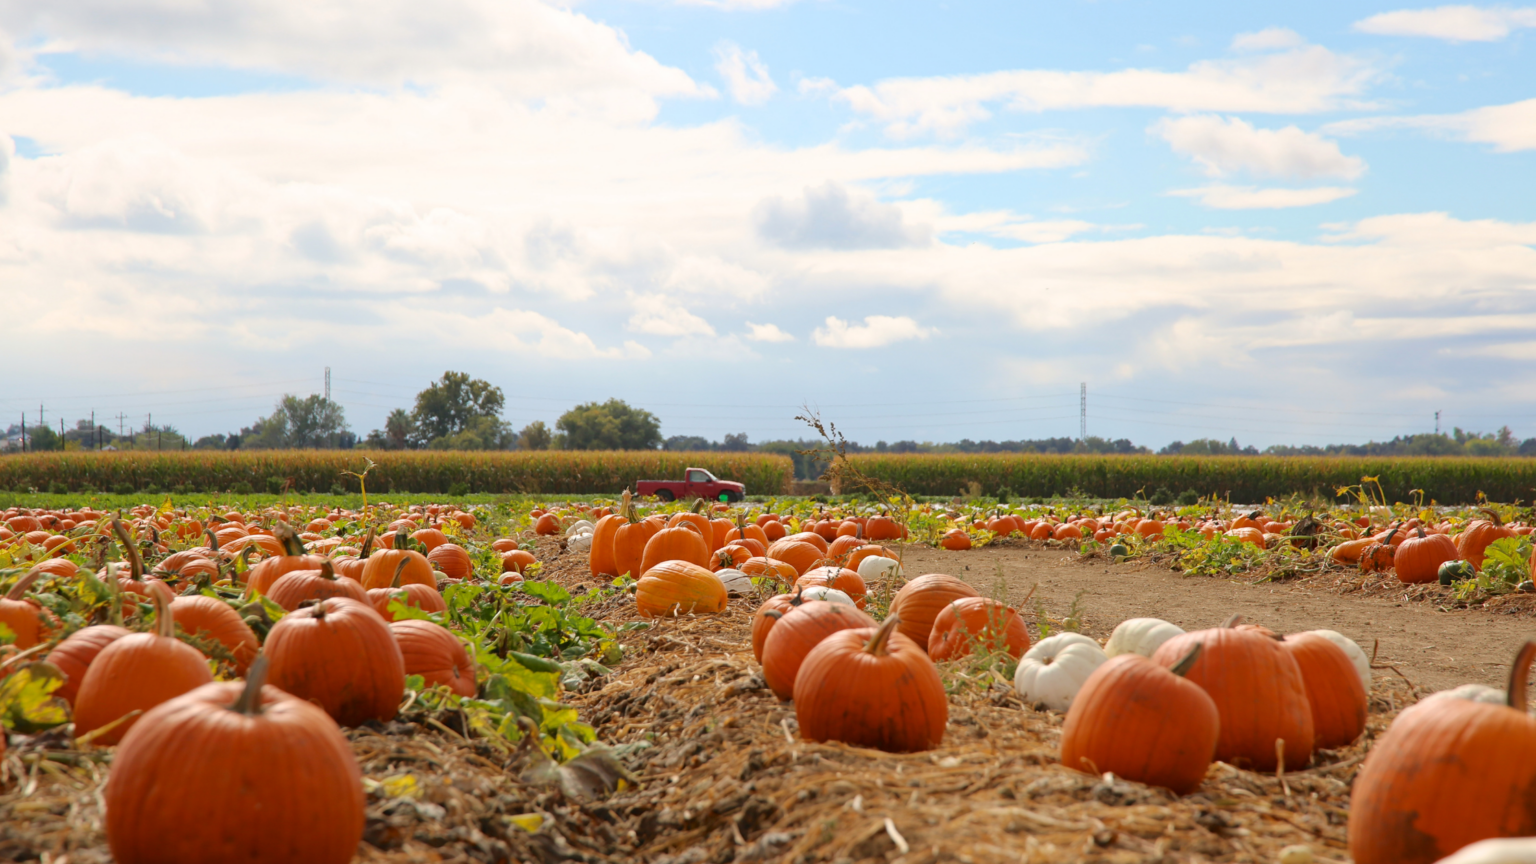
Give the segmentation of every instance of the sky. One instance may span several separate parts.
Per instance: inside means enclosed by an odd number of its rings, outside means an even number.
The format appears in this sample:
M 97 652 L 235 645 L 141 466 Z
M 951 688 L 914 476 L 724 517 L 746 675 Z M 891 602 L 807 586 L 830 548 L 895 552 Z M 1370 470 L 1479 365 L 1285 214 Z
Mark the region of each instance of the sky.
M 811 406 L 858 442 L 1077 437 L 1085 384 L 1088 434 L 1154 446 L 1209 436 L 1254 445 L 1365 442 L 1452 427 L 1536 436 L 1536 6 L 1403 6 L 1397 0 L 1268 3 L 1079 0 L 923 3 L 892 0 L 435 0 L 0 0 L 0 295 L 7 318 L 0 416 L 142 424 L 149 415 L 193 435 L 239 430 L 288 393 L 320 393 L 325 373 L 354 430 L 364 434 L 449 368 L 501 385 L 512 425 L 554 420 L 573 404 L 616 397 L 657 414 L 664 435 L 802 437 L 799 408 Z

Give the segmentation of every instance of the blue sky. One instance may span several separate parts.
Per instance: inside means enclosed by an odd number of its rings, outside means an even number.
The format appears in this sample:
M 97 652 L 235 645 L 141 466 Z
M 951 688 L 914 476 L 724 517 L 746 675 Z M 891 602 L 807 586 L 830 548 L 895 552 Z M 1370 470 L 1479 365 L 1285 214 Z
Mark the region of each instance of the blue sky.
M 958 3 L 606 0 L 595 2 L 244 0 L 195 7 L 163 0 L 15 0 L 0 7 L 0 288 L 13 315 L 11 368 L 0 411 L 164 419 L 193 434 L 238 429 L 287 392 L 316 392 L 324 366 L 355 430 L 365 432 L 446 368 L 500 383 L 514 424 L 553 419 L 573 403 L 616 396 L 658 413 L 666 434 L 797 436 L 796 407 L 815 405 L 860 441 L 1075 436 L 1080 381 L 1089 384 L 1089 433 L 1152 445 L 1207 436 L 1261 445 L 1375 440 L 1445 426 L 1536 433 L 1536 7 L 1128 2 Z

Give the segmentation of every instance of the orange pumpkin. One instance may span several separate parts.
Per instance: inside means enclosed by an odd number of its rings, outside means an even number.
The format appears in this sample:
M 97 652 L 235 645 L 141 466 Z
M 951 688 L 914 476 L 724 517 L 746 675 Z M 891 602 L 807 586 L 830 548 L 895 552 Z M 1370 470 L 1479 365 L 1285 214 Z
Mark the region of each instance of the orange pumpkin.
M 1460 556 L 1470 562 L 1475 569 L 1481 569 L 1487 547 L 1499 539 L 1514 536 L 1514 532 L 1505 525 L 1497 512 L 1485 507 L 1482 512 L 1487 513 L 1491 519 L 1472 521 L 1459 536 L 1460 540 L 1459 544 Z
M 296 535 L 286 523 L 278 522 L 274 535 L 281 544 L 282 553 L 266 559 L 255 566 L 247 574 L 247 595 L 253 597 L 266 594 L 273 583 L 289 572 L 304 570 L 318 570 L 325 561 L 324 557 L 306 553 Z
M 1071 704 L 1062 728 L 1061 761 L 1064 766 L 1095 775 L 1107 772 L 1132 781 L 1169 789 L 1182 796 L 1198 790 L 1216 753 L 1220 725 L 1218 707 L 1203 689 L 1183 677 L 1198 657 L 1202 647 L 1198 641 L 1169 669 L 1133 653 L 1121 654 L 1098 666 L 1088 677 Z
M 1005 651 L 1016 660 L 1030 647 L 1031 641 L 1024 621 L 1014 610 L 999 601 L 980 597 L 963 597 L 947 605 L 935 618 L 926 647 L 932 660 L 939 661 L 968 656 L 978 644 L 993 652 Z
M 1315 746 L 1320 749 L 1333 749 L 1353 743 L 1364 732 L 1368 706 L 1367 695 L 1359 673 L 1343 650 L 1323 636 L 1308 632 L 1286 636 L 1280 643 L 1300 669 L 1313 719 Z
M 367 603 L 368 596 L 362 585 L 349 579 L 337 578 L 328 559 L 323 559 L 319 569 L 292 571 L 283 575 L 271 585 L 267 592 L 269 599 L 291 613 L 305 602 L 331 597 L 345 597 Z
M 785 538 L 770 545 L 767 551 L 766 557 L 784 562 L 794 568 L 798 577 L 824 562 L 825 556 L 824 552 L 811 544 L 790 538 Z
M 64 683 L 52 694 L 73 705 L 88 667 L 105 647 L 115 641 L 132 633 L 124 627 L 109 624 L 87 626 L 64 639 L 49 652 L 45 660 L 60 670 L 64 677 Z M 0 739 L 6 737 L 0 733 Z
M 766 600 L 754 614 L 751 626 L 751 636 L 754 658 L 761 662 L 763 645 L 774 624 L 786 613 L 802 604 L 801 593 L 798 591 L 792 594 L 780 594 Z
M 618 527 L 614 534 L 613 549 L 614 567 L 618 575 L 628 575 L 633 578 L 646 572 L 642 567 L 646 545 L 652 536 L 662 530 L 662 526 L 647 520 L 640 520 L 632 502 L 628 502 L 626 497 L 625 522 Z
M 850 597 L 858 608 L 863 609 L 866 604 L 867 590 L 864 580 L 856 571 L 834 567 L 820 567 L 808 571 L 795 581 L 793 587 L 801 589 L 819 585 L 842 591 Z
M 933 749 L 941 744 L 948 717 L 947 696 L 936 667 L 921 647 L 896 631 L 899 620 L 893 615 L 879 628 L 846 629 L 828 635 L 808 653 L 796 674 L 793 693 L 800 734 L 806 739 L 819 742 L 832 741 L 893 752 L 915 752 Z
M 473 563 L 467 551 L 461 546 L 448 541 L 437 545 L 430 550 L 426 557 L 431 567 L 452 579 L 459 580 L 467 579 L 473 576 Z
M 962 598 L 980 596 L 978 592 L 968 584 L 951 576 L 940 574 L 926 574 L 910 581 L 899 590 L 890 605 L 890 614 L 901 618 L 900 628 L 903 635 L 920 645 L 927 647 L 935 618 L 951 603 Z
M 395 717 L 405 689 L 404 658 L 389 626 L 368 604 L 349 598 L 329 598 L 289 613 L 276 623 L 267 637 L 264 649 L 271 662 L 270 673 L 273 685 L 295 696 L 316 703 L 343 726 L 354 726 L 372 719 L 387 721 Z
M 1477 841 L 1491 838 L 1536 836 L 1536 800 L 1530 792 L 1536 785 L 1536 720 L 1526 712 L 1527 683 L 1536 643 L 1527 641 L 1520 649 L 1510 673 L 1505 706 L 1452 698 L 1425 700 L 1403 710 L 1383 735 L 1375 741 L 1352 787 L 1348 828 L 1349 850 L 1356 864 L 1431 864 Z
M 1303 768 L 1310 760 L 1315 738 L 1312 714 L 1301 672 L 1295 660 L 1270 636 L 1230 626 L 1187 633 L 1167 640 L 1154 653 L 1151 660 L 1171 669 L 1198 643 L 1203 649 L 1185 677 L 1209 693 L 1220 713 L 1220 733 L 1214 758 L 1241 767 L 1263 772 L 1273 772 L 1280 762 L 1276 741 L 1282 741 L 1285 764 L 1293 770 Z
M 144 711 L 214 680 L 203 654 L 176 639 L 170 592 L 162 584 L 152 592 L 157 615 L 155 632 L 129 634 L 104 646 L 88 666 L 76 696 L 74 716 L 77 737 L 112 725 L 93 740 L 96 744 L 117 744 L 141 717 L 128 715 Z
M 707 568 L 710 563 L 710 552 L 708 544 L 696 526 L 691 522 L 683 521 L 672 527 L 658 531 L 648 539 L 644 548 L 640 567 L 643 574 L 648 572 L 663 562 L 674 561 L 683 561 Z
M 28 649 L 42 642 L 51 630 L 51 624 L 40 604 L 24 597 L 26 593 L 44 573 L 34 567 L 18 581 L 0 600 L 0 623 L 8 627 L 15 636 L 14 646 L 19 649 Z
M 449 630 L 433 622 L 417 619 L 394 621 L 389 625 L 399 645 L 406 675 L 421 675 L 428 686 L 444 686 L 461 697 L 474 697 L 477 693 L 475 669 L 462 642 Z
M 963 529 L 955 528 L 945 532 L 942 536 L 940 544 L 944 549 L 952 551 L 964 551 L 972 548 L 972 542 L 969 536 Z
M 203 636 L 215 640 L 227 650 L 233 659 L 233 666 L 238 674 L 244 674 L 260 649 L 260 644 L 256 635 L 239 614 L 227 604 L 215 598 L 199 594 L 175 597 L 170 607 L 177 625 L 184 633 Z
M 704 567 L 690 562 L 673 560 L 662 562 L 646 572 L 636 585 L 637 610 L 643 617 L 674 616 L 684 614 L 713 614 L 723 610 L 727 602 L 727 592 L 719 577 Z
M 390 549 L 376 552 L 369 557 L 363 571 L 361 586 L 364 590 L 392 586 L 397 580 L 401 584 L 417 583 L 436 588 L 437 582 L 431 563 L 421 553 L 411 550 Z
M 589 558 L 589 570 L 592 578 L 607 577 L 611 579 L 619 574 L 615 571 L 614 548 L 614 536 L 619 526 L 627 521 L 622 515 L 610 514 L 600 518 L 594 528 Z M 511 551 L 517 548 L 513 541 L 510 548 L 498 551 Z
M 765 682 L 780 699 L 790 699 L 794 692 L 796 678 L 804 659 L 823 639 L 839 630 L 874 627 L 874 620 L 854 607 L 817 600 L 806 602 L 784 613 L 768 632 L 763 645 L 761 660 Z
M 1417 529 L 1417 536 L 1406 539 L 1399 545 L 1396 555 L 1397 576 L 1400 581 L 1411 584 L 1437 581 L 1439 567 L 1446 562 L 1458 559 L 1459 555 L 1454 542 L 1445 534 L 1427 534 L 1422 527 Z

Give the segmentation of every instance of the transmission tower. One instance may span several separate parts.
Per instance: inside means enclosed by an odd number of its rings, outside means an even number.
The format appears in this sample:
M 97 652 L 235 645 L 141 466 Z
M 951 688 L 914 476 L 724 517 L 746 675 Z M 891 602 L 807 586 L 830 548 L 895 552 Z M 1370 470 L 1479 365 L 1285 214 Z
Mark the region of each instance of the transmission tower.
M 331 371 L 330 367 L 325 367 L 324 374 L 324 398 L 328 403 L 331 399 Z
M 1081 382 L 1080 387 L 1080 441 L 1086 441 L 1087 419 L 1087 393 L 1086 382 Z

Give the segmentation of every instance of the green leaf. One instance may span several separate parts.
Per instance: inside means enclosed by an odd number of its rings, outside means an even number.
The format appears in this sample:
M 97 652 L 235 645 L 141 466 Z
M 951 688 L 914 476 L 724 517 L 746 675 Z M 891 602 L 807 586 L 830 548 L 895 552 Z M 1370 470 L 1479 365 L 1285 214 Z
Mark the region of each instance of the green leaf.
M 17 637 L 14 631 L 7 625 L 0 621 L 0 646 L 8 645 L 14 643 Z
M 69 718 L 68 706 L 65 700 L 50 695 L 64 684 L 64 674 L 56 667 L 45 662 L 33 662 L 22 667 L 0 681 L 0 722 L 5 728 L 25 734 L 32 734 L 64 724 Z
M 260 604 L 267 615 L 274 624 L 287 614 L 287 611 L 264 595 L 259 595 L 257 599 Z
M 440 621 L 441 614 L 434 615 L 411 605 L 396 597 L 391 599 L 387 606 L 395 621 L 411 619 L 417 620 Z

